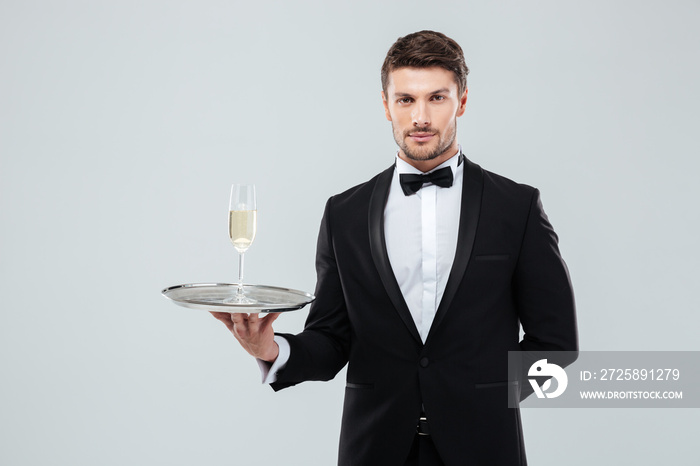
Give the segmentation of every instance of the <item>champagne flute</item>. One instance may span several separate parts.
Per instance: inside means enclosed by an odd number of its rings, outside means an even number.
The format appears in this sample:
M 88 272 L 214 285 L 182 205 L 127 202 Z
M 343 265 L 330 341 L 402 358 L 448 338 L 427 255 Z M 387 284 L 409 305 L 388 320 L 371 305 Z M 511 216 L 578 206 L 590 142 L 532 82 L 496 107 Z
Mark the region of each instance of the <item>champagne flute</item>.
M 243 184 L 233 184 L 231 190 L 229 208 L 229 236 L 232 243 L 239 255 L 239 265 L 238 288 L 235 296 L 226 301 L 229 303 L 240 304 L 252 304 L 257 302 L 245 296 L 243 286 L 244 254 L 253 242 L 256 233 L 257 215 L 255 185 Z

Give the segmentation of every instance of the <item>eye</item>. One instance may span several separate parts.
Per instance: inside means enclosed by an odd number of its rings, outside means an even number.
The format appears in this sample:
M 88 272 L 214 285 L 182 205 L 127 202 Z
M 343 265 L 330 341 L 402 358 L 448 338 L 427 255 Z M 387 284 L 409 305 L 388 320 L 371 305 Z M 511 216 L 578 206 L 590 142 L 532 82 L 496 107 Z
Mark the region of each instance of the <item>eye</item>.
M 402 104 L 407 104 L 412 102 L 413 100 L 412 98 L 408 97 L 404 97 L 397 100 L 397 103 Z
M 445 100 L 445 96 L 439 95 L 434 95 L 433 97 L 432 95 L 432 100 L 438 101 L 442 101 Z

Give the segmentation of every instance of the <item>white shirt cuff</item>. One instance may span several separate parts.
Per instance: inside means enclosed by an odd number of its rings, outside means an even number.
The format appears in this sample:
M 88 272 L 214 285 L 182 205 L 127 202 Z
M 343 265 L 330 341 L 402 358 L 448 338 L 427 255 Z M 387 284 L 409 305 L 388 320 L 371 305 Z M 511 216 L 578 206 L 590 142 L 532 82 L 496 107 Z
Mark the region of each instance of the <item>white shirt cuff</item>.
M 260 368 L 263 384 L 275 383 L 277 379 L 277 374 L 286 364 L 290 356 L 290 347 L 288 341 L 283 337 L 277 335 L 273 338 L 279 348 L 279 354 L 275 361 L 272 363 L 258 359 L 256 359 Z

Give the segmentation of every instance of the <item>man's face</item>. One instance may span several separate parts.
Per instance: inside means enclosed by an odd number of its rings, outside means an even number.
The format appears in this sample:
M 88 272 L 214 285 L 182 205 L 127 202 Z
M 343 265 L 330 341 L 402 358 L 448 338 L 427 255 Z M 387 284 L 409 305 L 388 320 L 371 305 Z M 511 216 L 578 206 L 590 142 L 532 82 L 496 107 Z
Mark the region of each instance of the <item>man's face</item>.
M 391 122 L 395 139 L 400 149 L 399 156 L 416 167 L 424 171 L 430 170 L 457 152 L 456 131 L 456 118 L 464 113 L 467 99 L 467 91 L 460 95 L 452 72 L 439 67 L 421 68 L 403 67 L 390 72 L 386 92 L 382 92 L 382 96 L 386 117 Z

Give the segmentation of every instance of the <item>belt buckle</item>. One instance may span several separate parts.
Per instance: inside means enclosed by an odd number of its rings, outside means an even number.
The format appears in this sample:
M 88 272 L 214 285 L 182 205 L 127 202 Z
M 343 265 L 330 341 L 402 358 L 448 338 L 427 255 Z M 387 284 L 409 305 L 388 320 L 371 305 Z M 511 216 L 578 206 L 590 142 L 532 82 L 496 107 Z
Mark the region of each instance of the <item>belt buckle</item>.
M 421 436 L 429 436 L 430 432 L 428 424 L 427 419 L 425 416 L 421 416 L 418 421 L 418 424 L 416 428 L 416 433 Z

